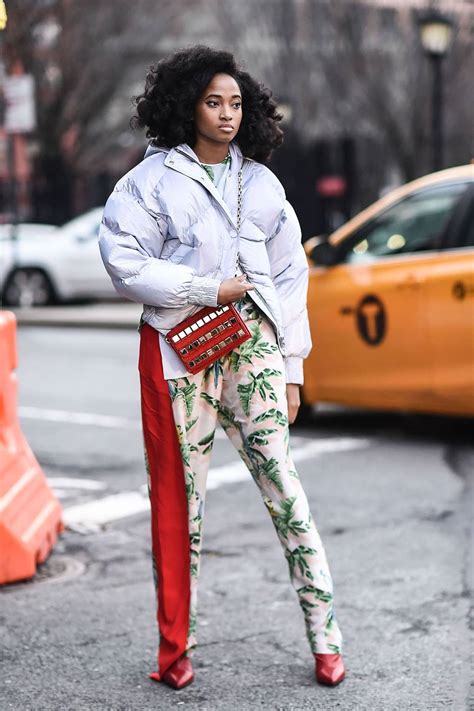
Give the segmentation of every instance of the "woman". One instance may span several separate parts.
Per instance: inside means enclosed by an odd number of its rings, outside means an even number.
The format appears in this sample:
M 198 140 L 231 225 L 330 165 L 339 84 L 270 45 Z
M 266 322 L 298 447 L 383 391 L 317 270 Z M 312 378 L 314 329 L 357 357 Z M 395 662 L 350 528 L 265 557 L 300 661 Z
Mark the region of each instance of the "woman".
M 290 454 L 288 427 L 297 415 L 304 360 L 311 347 L 306 307 L 307 267 L 298 220 L 276 176 L 263 163 L 283 141 L 272 93 L 239 68 L 230 53 L 197 46 L 174 53 L 151 67 L 143 94 L 136 99 L 135 125 L 146 127 L 150 145 L 144 160 L 118 182 L 106 205 L 99 240 L 103 262 L 119 294 L 144 304 L 141 322 L 139 364 L 144 441 L 152 517 L 152 549 L 160 640 L 157 671 L 149 676 L 178 689 L 194 681 L 191 659 L 196 643 L 197 588 L 207 471 L 217 421 L 221 424 L 253 476 L 274 523 L 302 609 L 319 682 L 335 686 L 346 675 L 341 655 L 341 634 L 334 615 L 332 582 L 325 553 Z M 192 376 L 164 338 L 169 330 L 204 306 L 224 305 L 233 302 L 250 330 L 251 338 L 204 370 Z

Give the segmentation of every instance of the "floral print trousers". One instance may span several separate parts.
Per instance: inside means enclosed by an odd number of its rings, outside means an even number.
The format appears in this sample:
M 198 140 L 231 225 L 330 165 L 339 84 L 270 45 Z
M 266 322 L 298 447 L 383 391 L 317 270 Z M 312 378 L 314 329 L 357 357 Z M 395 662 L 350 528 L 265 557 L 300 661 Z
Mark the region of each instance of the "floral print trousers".
M 187 509 L 187 521 L 189 540 L 189 591 L 187 628 L 181 644 L 187 655 L 191 657 L 196 645 L 197 596 L 207 475 L 216 427 L 219 422 L 253 477 L 271 518 L 288 564 L 290 580 L 295 589 L 305 620 L 307 635 L 312 653 L 338 653 L 342 651 L 342 636 L 336 619 L 333 600 L 333 585 L 323 544 L 310 511 L 307 498 L 292 460 L 289 439 L 288 416 L 283 358 L 277 345 L 274 332 L 268 320 L 248 296 L 236 304 L 253 337 L 200 373 L 167 381 L 183 470 Z M 156 585 L 165 582 L 158 557 L 163 550 L 163 535 L 153 549 Z M 149 466 L 149 488 L 152 496 L 152 473 Z M 145 452 L 151 450 L 145 435 Z M 161 663 L 161 673 L 168 664 Z

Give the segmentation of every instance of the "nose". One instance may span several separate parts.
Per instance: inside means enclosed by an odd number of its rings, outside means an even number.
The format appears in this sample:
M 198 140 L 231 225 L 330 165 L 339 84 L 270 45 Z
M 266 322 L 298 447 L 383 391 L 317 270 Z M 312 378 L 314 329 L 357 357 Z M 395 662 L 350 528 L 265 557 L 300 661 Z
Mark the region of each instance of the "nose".
M 225 107 L 223 107 L 220 115 L 221 120 L 229 120 L 230 122 L 231 116 L 230 111 L 226 111 Z

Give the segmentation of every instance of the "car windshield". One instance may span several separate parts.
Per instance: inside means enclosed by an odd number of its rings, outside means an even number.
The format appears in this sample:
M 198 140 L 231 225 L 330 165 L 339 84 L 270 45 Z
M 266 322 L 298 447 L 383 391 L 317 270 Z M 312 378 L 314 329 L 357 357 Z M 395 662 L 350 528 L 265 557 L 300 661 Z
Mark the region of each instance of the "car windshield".
M 466 188 L 466 183 L 453 183 L 422 190 L 407 197 L 374 219 L 351 242 L 353 247 L 348 252 L 346 261 L 350 263 L 361 263 L 373 261 L 378 258 L 407 253 L 437 249 L 439 237 L 459 198 Z
M 60 228 L 63 233 L 71 234 L 79 236 L 89 235 L 96 232 L 102 218 L 103 208 L 96 208 L 67 222 Z

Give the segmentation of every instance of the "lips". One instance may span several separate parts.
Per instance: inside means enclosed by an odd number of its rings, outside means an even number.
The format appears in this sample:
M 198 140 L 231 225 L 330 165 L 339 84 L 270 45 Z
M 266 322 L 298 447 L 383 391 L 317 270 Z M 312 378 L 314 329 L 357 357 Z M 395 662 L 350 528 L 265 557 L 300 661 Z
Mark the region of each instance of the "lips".
M 218 128 L 225 129 L 233 129 L 233 126 L 230 124 L 222 124 L 221 126 L 220 124 Z

